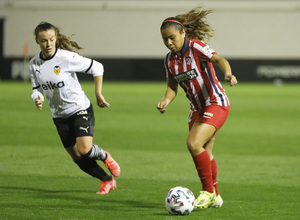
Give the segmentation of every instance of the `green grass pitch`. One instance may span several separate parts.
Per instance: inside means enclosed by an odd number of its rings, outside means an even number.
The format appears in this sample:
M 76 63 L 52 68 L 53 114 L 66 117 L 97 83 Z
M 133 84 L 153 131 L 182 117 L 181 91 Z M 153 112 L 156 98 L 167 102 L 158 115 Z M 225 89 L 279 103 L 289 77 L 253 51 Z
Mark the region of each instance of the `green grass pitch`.
M 117 180 L 118 188 L 107 195 L 96 195 L 99 181 L 82 172 L 72 161 L 62 146 L 52 120 L 49 108 L 45 103 L 43 111 L 38 111 L 30 99 L 31 89 L 30 83 L 14 82 L 0 82 L 0 197 L 0 219 L 38 219 L 213 219 L 300 219 L 300 171 L 300 84 L 287 84 L 277 87 L 272 84 L 240 84 L 231 88 L 223 83 L 231 103 L 231 110 L 229 118 L 217 135 L 214 152 L 218 167 L 219 188 L 224 201 L 223 208 L 194 211 L 188 216 L 177 217 L 169 215 L 164 206 L 164 198 L 170 188 L 181 185 L 190 188 L 197 197 L 201 187 L 194 165 L 185 145 L 188 132 L 187 119 L 189 108 L 188 102 L 181 90 L 174 102 L 170 104 L 166 113 L 162 116 L 156 109 L 156 104 L 162 98 L 166 87 L 165 83 L 153 83 L 125 82 L 121 83 L 105 82 L 103 94 L 111 105 L 109 109 L 101 109 L 96 106 L 94 95 L 94 86 L 92 82 L 83 82 L 82 85 L 87 95 L 94 104 L 96 118 L 95 143 L 109 151 L 121 166 L 121 175 Z

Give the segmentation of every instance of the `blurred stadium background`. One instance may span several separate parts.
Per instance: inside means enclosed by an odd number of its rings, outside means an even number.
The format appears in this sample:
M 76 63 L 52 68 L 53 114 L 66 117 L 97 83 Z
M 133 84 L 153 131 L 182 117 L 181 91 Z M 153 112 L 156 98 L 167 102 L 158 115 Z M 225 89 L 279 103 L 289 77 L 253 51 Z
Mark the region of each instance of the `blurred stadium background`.
M 213 0 L 205 1 L 149 0 L 130 1 L 124 0 L 74 0 L 0 0 L 0 56 L 1 80 L 17 79 L 28 80 L 27 61 L 40 50 L 34 39 L 33 30 L 41 21 L 47 21 L 62 28 L 62 33 L 68 36 L 75 34 L 72 38 L 85 48 L 80 53 L 85 56 L 91 57 L 103 63 L 105 67 L 105 80 L 139 80 L 156 81 L 165 80 L 163 61 L 164 56 L 168 52 L 162 42 L 159 29 L 162 20 L 167 17 L 186 12 L 197 6 L 203 6 L 208 9 L 214 9 L 214 13 L 208 16 L 208 21 L 216 31 L 216 36 L 208 44 L 216 51 L 230 61 L 233 71 L 238 77 L 240 82 L 245 81 L 300 81 L 300 46 L 299 42 L 300 30 L 300 1 L 294 0 L 279 1 L 271 0 L 250 1 L 244 0 Z

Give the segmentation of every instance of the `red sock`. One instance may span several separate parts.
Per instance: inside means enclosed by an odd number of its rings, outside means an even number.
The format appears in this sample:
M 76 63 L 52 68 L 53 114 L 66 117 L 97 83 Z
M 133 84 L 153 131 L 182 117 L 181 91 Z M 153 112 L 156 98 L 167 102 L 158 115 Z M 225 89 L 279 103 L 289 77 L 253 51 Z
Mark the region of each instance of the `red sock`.
M 217 179 L 217 165 L 215 160 L 214 158 L 211 162 L 212 177 L 213 185 L 215 189 L 216 195 L 219 195 L 219 193 Z
M 193 157 L 193 158 L 195 165 L 196 168 L 198 172 L 198 175 L 202 184 L 202 189 L 203 191 L 207 191 L 211 193 L 213 192 L 213 187 L 212 174 L 210 158 L 208 153 L 206 152 L 208 151 L 203 151 L 202 153 L 198 155 Z

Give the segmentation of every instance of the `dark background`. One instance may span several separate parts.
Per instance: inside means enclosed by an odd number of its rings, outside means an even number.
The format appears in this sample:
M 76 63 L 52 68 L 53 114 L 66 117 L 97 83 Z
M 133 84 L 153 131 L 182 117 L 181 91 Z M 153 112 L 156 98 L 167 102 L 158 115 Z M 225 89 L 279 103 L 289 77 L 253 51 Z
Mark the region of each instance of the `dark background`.
M 240 82 L 257 82 L 272 81 L 276 79 L 280 79 L 284 81 L 294 82 L 295 81 L 300 81 L 300 60 L 279 60 L 269 59 L 271 60 L 263 59 L 228 59 L 232 69 L 233 74 L 236 75 Z M 165 81 L 165 76 L 164 63 L 163 59 L 135 59 L 113 58 L 92 58 L 100 62 L 104 65 L 104 79 L 111 81 Z M 24 80 L 24 76 L 28 74 L 27 66 L 28 58 L 26 61 L 22 58 L 0 58 L 0 80 Z M 24 66 L 24 68 L 20 68 L 20 73 L 17 77 L 15 73 L 13 78 L 12 75 L 12 67 L 14 63 L 17 63 Z M 92 75 L 78 74 L 79 80 L 92 80 Z M 223 76 L 219 69 L 215 67 L 218 77 L 222 82 Z M 262 67 L 264 69 L 268 69 L 267 73 L 262 73 L 258 70 Z

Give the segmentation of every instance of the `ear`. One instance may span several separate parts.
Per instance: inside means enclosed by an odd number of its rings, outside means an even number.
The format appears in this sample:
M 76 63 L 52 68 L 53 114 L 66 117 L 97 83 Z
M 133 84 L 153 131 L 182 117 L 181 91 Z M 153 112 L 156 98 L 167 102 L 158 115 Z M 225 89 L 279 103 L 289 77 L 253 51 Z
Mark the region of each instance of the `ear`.
M 185 37 L 186 36 L 186 32 L 184 28 L 183 27 L 181 35 L 182 33 Z
M 36 36 L 35 40 L 37 44 L 39 44 L 38 41 L 38 40 Z

